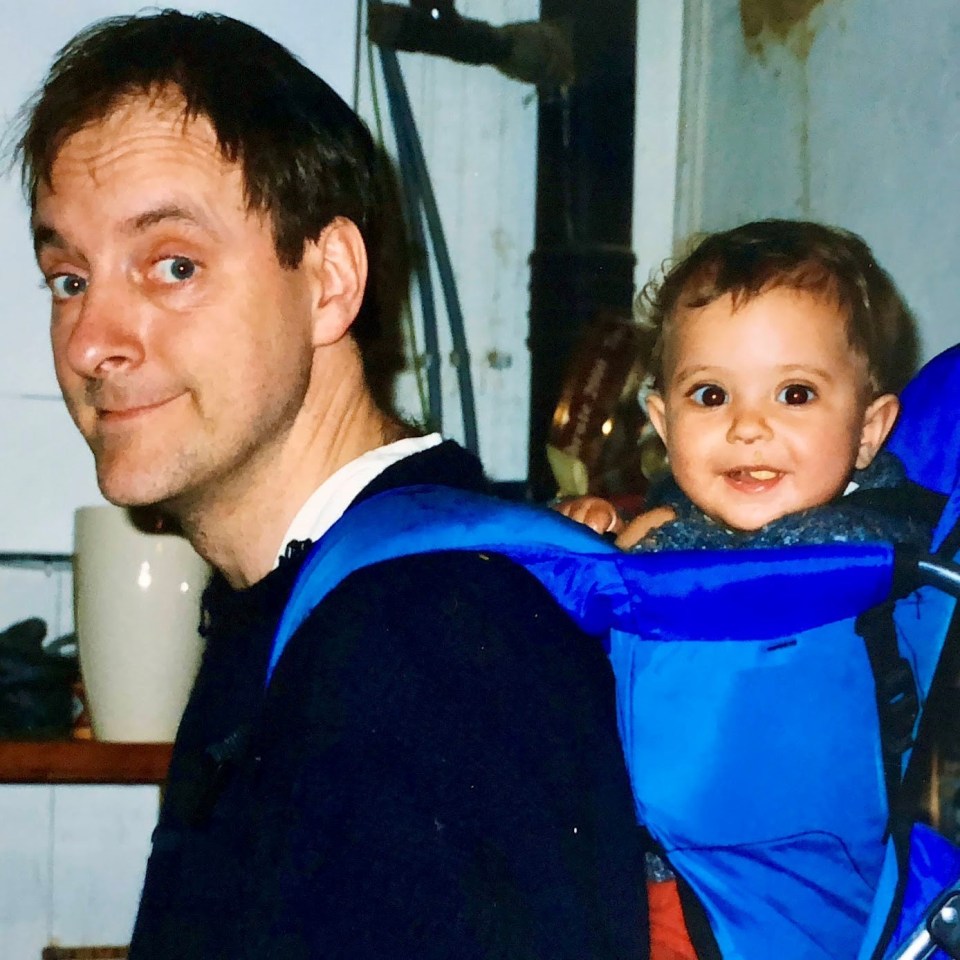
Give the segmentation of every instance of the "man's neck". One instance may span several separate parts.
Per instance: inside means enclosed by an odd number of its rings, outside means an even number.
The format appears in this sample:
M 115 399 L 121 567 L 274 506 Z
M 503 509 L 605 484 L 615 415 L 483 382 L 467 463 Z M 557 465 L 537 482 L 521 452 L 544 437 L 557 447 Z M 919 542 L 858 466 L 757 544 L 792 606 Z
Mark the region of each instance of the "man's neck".
M 258 581 L 273 568 L 279 542 L 298 511 L 318 486 L 343 466 L 370 451 L 411 434 L 408 428 L 379 409 L 365 390 L 326 407 L 321 418 L 302 414 L 282 443 L 256 457 L 218 487 L 215 496 L 191 503 L 188 498 L 164 506 L 177 520 L 197 551 L 236 588 L 244 588 Z

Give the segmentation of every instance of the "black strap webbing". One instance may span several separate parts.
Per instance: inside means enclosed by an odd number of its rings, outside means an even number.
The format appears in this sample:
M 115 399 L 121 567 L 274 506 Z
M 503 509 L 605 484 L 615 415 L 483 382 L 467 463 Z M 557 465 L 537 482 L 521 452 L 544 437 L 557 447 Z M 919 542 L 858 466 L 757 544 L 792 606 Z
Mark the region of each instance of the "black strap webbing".
M 903 755 L 914 743 L 914 729 L 919 713 L 919 700 L 914 675 L 909 663 L 901 656 L 897 641 L 893 599 L 862 613 L 856 622 L 856 630 L 863 639 L 874 679 L 885 781 L 889 808 L 888 831 L 893 841 L 899 864 L 897 885 L 892 906 L 872 959 L 877 960 L 882 957 L 895 928 L 900 912 L 907 873 L 905 862 L 909 846 L 909 824 L 913 818 L 901 814 L 902 793 L 901 788 Z
M 857 618 L 856 630 L 863 639 L 874 679 L 882 751 L 888 800 L 892 808 L 900 793 L 903 755 L 914 743 L 914 729 L 919 713 L 919 700 L 915 680 L 911 666 L 901 655 L 897 639 L 894 617 L 894 601 L 890 600 L 867 611 Z

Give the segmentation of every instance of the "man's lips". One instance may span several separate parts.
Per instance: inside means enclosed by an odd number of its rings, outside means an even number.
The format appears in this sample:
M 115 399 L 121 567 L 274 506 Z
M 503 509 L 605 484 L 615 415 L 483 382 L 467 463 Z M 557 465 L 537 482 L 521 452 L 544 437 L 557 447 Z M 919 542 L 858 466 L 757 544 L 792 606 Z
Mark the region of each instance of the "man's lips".
M 137 401 L 114 406 L 101 406 L 96 408 L 97 418 L 101 424 L 110 425 L 119 425 L 127 423 L 149 414 L 169 404 L 175 400 L 176 396 L 153 400 Z

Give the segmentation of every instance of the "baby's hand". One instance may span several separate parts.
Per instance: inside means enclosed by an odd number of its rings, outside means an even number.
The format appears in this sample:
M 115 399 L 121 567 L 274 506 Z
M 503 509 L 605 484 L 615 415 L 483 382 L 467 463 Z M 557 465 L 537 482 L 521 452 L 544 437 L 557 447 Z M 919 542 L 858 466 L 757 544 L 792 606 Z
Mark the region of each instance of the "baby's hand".
M 564 500 L 555 505 L 554 509 L 566 516 L 587 526 L 599 534 L 618 533 L 623 529 L 623 523 L 613 504 L 599 497 L 591 496 L 583 496 Z
M 622 549 L 628 549 L 632 547 L 645 537 L 649 532 L 675 519 L 676 515 L 674 509 L 668 506 L 659 506 L 645 512 L 633 519 L 622 531 L 617 538 L 616 545 Z

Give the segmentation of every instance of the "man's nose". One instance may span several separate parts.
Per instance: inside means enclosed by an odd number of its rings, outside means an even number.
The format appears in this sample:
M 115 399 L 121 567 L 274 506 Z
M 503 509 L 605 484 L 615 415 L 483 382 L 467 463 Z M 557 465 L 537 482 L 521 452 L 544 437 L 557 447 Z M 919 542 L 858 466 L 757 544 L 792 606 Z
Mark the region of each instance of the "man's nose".
M 752 443 L 772 438 L 772 430 L 763 410 L 759 406 L 751 404 L 736 404 L 731 407 L 731 417 L 727 435 L 728 442 L 735 443 Z
M 83 296 L 83 300 L 65 346 L 65 360 L 76 373 L 88 379 L 100 379 L 140 364 L 144 357 L 144 346 L 141 310 L 133 293 L 124 291 L 123 284 L 91 281 Z

